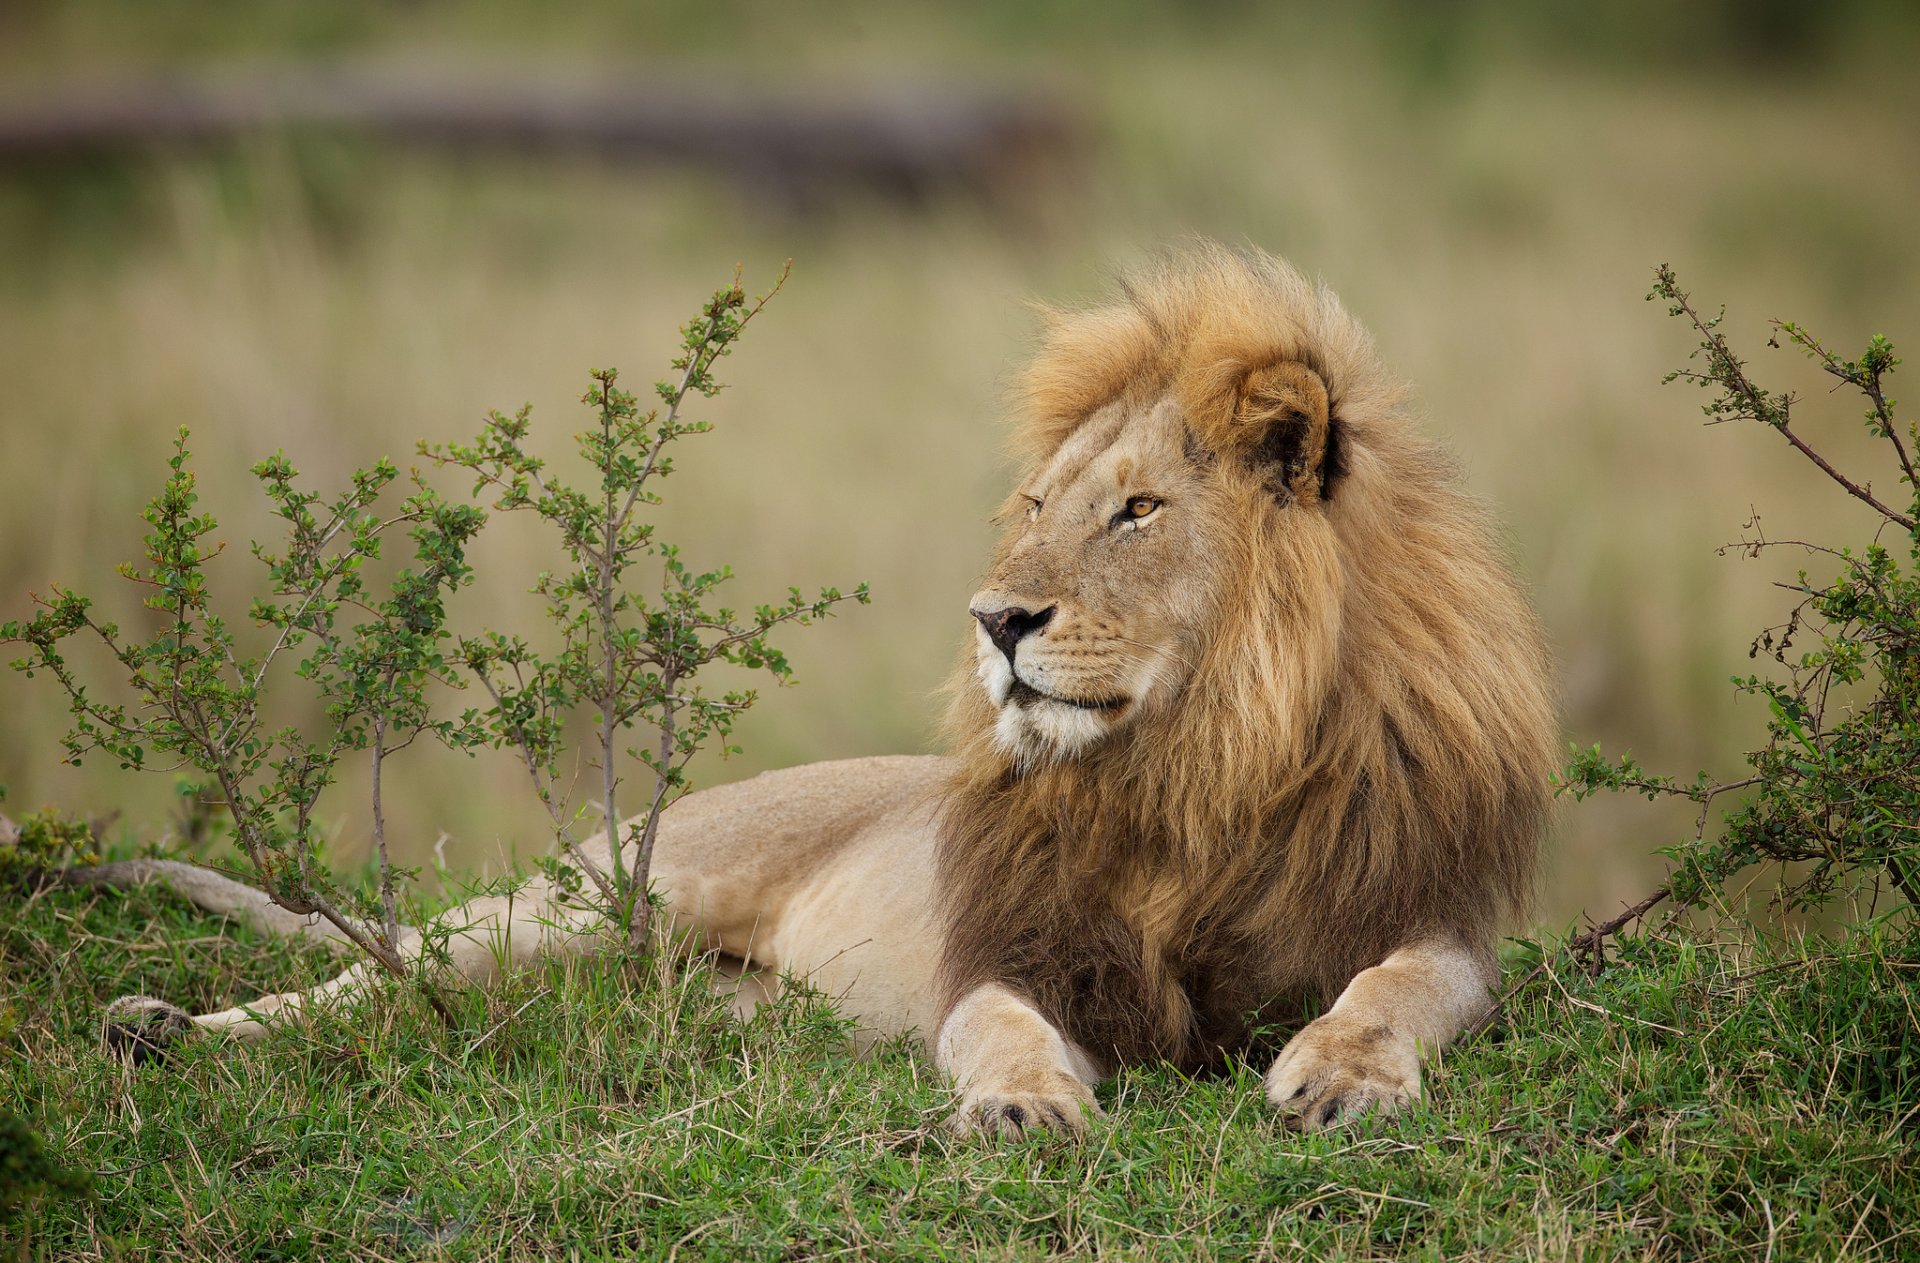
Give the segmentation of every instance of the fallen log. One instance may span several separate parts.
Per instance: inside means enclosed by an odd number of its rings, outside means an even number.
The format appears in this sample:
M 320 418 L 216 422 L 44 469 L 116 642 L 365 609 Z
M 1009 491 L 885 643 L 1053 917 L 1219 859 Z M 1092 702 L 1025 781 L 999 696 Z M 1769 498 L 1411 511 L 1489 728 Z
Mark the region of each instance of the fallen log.
M 634 73 L 617 80 L 541 77 L 477 67 L 463 71 L 375 64 L 276 68 L 46 83 L 0 95 L 0 164 L 42 161 L 114 150 L 204 146 L 272 130 L 317 129 L 365 133 L 395 141 L 455 150 L 586 151 L 625 161 L 698 164 L 758 186 L 802 196 L 849 183 L 899 197 L 917 197 L 942 188 L 965 188 L 992 198 L 1016 193 L 1067 163 L 1082 146 L 1083 128 L 1058 101 L 1039 95 L 977 88 L 935 87 L 771 91 L 712 78 Z

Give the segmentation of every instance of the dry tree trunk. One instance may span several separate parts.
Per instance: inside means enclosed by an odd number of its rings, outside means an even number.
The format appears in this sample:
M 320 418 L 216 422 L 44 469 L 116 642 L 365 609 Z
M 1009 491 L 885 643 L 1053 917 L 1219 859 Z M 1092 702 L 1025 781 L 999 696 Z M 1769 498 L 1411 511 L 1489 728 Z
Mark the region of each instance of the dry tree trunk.
M 594 152 L 625 160 L 698 164 L 720 170 L 764 194 L 801 200 L 847 184 L 909 200 L 943 188 L 971 191 L 990 200 L 1016 199 L 1065 168 L 1082 147 L 1083 128 L 1059 103 L 1041 96 L 955 87 L 782 93 L 706 77 L 628 73 L 619 79 L 501 74 L 486 66 L 451 72 L 443 67 L 367 63 L 269 68 L 152 77 L 55 81 L 0 94 L 0 163 L 55 158 L 114 148 L 195 146 L 280 127 L 343 129 L 439 148 Z

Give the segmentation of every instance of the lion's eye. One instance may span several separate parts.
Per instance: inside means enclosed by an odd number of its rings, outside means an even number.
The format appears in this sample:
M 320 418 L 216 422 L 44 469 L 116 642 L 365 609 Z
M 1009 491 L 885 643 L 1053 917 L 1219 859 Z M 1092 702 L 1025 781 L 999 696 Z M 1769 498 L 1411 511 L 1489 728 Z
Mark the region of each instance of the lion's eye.
M 1122 522 L 1137 522 L 1150 516 L 1162 506 L 1162 501 L 1153 497 L 1139 496 L 1129 499 L 1118 516 Z
M 1031 521 L 1036 518 L 1041 509 L 1043 501 L 1037 497 L 1027 496 L 1028 504 L 1026 511 L 1026 518 Z

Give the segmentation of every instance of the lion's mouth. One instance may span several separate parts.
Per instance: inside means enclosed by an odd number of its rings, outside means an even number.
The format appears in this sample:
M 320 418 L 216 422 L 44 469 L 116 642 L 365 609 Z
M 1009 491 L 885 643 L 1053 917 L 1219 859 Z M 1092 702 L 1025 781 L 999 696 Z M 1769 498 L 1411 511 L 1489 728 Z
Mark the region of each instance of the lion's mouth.
M 1041 701 L 1050 701 L 1080 709 L 1094 711 L 1114 711 L 1126 707 L 1131 701 L 1127 698 L 1097 699 L 1079 699 L 1043 692 L 1016 677 L 1008 693 L 1009 700 L 1023 709 Z

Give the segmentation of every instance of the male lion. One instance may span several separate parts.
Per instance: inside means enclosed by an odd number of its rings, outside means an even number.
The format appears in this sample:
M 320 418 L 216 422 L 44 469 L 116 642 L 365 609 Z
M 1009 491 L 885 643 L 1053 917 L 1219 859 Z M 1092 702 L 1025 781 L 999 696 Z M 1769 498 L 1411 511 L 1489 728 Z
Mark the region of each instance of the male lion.
M 1308 1129 L 1418 1096 L 1420 1053 L 1436 1051 L 1488 1003 L 1497 930 L 1528 903 L 1556 734 L 1547 663 L 1534 619 L 1444 455 L 1413 431 L 1365 333 L 1330 293 L 1270 256 L 1199 245 L 1134 278 L 1113 305 L 1053 316 L 1026 385 L 1023 474 L 985 583 L 969 602 L 975 649 L 951 715 L 952 756 L 874 758 L 801 767 L 690 795 L 663 818 L 653 880 L 693 945 L 823 988 L 871 1035 L 921 1032 L 961 1092 L 958 1125 L 999 1137 L 1045 1127 L 1078 1134 L 1100 1113 L 1091 1086 L 1123 1064 L 1157 1059 L 1201 1070 L 1326 1006 L 1285 1044 L 1265 1077 L 1272 1105 Z M 505 963 L 597 943 L 597 918 L 537 879 L 509 898 L 480 899 L 451 914 L 452 969 L 480 984 Z M 109 1035 L 140 1052 L 199 1027 L 251 1039 L 269 1017 L 364 990 L 371 968 L 360 963 L 326 986 L 196 1018 L 146 997 L 115 1002 Z M 159 874 L 203 903 L 282 931 L 302 925 L 256 892 L 184 865 L 141 864 L 98 872 L 110 884 Z

